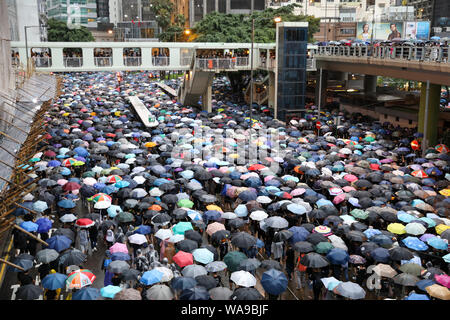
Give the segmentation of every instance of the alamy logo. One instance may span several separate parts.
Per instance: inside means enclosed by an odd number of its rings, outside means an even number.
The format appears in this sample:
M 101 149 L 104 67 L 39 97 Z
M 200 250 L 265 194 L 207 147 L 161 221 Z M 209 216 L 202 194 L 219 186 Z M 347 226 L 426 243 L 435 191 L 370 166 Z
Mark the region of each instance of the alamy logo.
M 79 5 L 77 4 L 72 4 L 67 6 L 67 27 L 72 30 L 75 29 L 80 29 L 81 27 L 81 10 Z

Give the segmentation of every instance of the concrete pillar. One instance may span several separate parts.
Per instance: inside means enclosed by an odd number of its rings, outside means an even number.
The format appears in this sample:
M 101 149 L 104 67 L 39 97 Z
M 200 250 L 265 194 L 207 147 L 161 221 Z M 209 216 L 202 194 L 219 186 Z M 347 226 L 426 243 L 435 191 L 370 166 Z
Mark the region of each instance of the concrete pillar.
M 63 49 L 62 47 L 60 48 L 51 48 L 52 60 L 52 68 L 59 69 L 64 69 L 64 64 Z
M 321 106 L 321 110 L 326 103 L 326 92 L 328 80 L 328 71 L 323 69 L 322 70 L 322 79 L 321 83 L 322 87 L 321 91 L 319 87 L 320 79 L 320 71 L 319 68 L 316 72 L 316 79 L 315 100 L 315 104 L 318 108 L 319 98 L 319 93 L 321 93 L 321 99 L 320 97 Z
M 273 72 L 269 72 L 269 84 L 268 91 L 269 89 L 268 98 L 268 104 L 269 108 L 274 108 L 276 98 L 275 93 L 275 88 L 276 84 L 275 79 L 275 73 Z
M 174 67 L 170 70 L 178 70 L 181 64 L 181 49 L 179 48 L 170 48 L 169 57 L 170 55 L 169 62 L 171 67 Z
M 203 16 L 204 18 L 207 14 L 207 0 L 203 0 Z
M 123 49 L 122 47 L 117 47 L 119 48 L 112 48 L 113 61 L 113 65 L 116 67 L 122 67 L 124 66 Z
M 376 93 L 377 82 L 377 78 L 379 77 L 372 75 L 365 75 L 364 78 L 364 91 L 366 94 L 371 93 Z
M 146 70 L 147 70 L 153 66 L 152 61 L 152 48 L 148 47 L 142 47 L 141 50 L 141 65 L 145 71 Z
M 211 112 L 212 112 L 212 83 L 209 83 L 203 95 L 202 96 L 202 110 L 206 110 L 208 113 Z
M 422 82 L 420 99 L 419 118 L 418 132 L 424 133 L 423 144 L 425 143 L 427 147 L 432 146 L 430 147 L 437 145 L 439 110 L 441 85 L 435 84 L 430 83 L 429 89 L 428 102 L 428 111 L 427 120 L 426 133 L 424 132 L 425 126 L 425 118 L 427 87 L 426 82 Z
M 94 55 L 94 48 L 89 48 L 82 48 L 82 67 L 87 68 L 95 68 Z

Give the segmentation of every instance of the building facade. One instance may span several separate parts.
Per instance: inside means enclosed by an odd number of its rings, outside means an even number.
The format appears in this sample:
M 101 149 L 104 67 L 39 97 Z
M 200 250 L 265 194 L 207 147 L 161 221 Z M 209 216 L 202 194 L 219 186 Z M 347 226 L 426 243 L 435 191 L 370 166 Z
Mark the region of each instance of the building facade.
M 97 0 L 46 0 L 47 11 L 47 15 L 49 19 L 53 18 L 54 19 L 68 22 L 68 24 L 78 24 L 78 23 L 82 26 L 89 28 L 97 28 Z
M 25 41 L 25 33 L 24 26 L 30 26 L 27 29 L 27 37 L 28 41 L 33 41 L 38 42 L 47 40 L 47 31 L 45 27 L 47 21 L 45 12 L 46 10 L 45 1 L 37 0 L 8 0 L 6 1 L 8 16 L 8 20 L 10 28 L 11 40 L 14 41 Z

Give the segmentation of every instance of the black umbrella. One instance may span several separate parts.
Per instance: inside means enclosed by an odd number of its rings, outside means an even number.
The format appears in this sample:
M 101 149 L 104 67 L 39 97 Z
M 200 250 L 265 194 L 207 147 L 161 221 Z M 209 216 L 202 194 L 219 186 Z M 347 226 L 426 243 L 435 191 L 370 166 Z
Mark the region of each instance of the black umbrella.
M 353 230 L 350 231 L 345 234 L 346 238 L 353 241 L 362 242 L 366 240 L 367 240 L 367 236 L 363 233 L 359 231 Z
M 75 234 L 71 229 L 65 228 L 60 228 L 51 234 L 54 236 L 55 235 L 63 235 L 69 238 L 70 239 L 74 242 L 75 240 Z
M 209 300 L 210 297 L 208 292 L 205 287 L 201 286 L 195 286 L 195 287 L 183 290 L 180 295 L 179 299 L 182 300 Z
M 413 258 L 414 256 L 411 252 L 411 251 L 405 248 L 401 247 L 397 247 L 390 250 L 389 251 L 390 256 L 392 260 L 398 261 L 403 260 L 409 260 Z
M 307 267 L 316 268 L 321 268 L 329 265 L 329 263 L 327 259 L 321 255 L 317 253 L 313 252 L 310 252 L 303 257 L 301 258 L 300 263 L 305 266 Z
M 231 239 L 231 243 L 237 247 L 247 249 L 255 245 L 257 241 L 257 239 L 248 233 L 246 232 L 239 232 L 234 234 L 233 234 Z
M 194 241 L 201 245 L 202 241 L 202 235 L 198 232 L 194 230 L 188 230 L 184 232 L 185 239 L 189 239 Z
M 152 217 L 151 219 L 152 223 L 157 224 L 164 224 L 170 221 L 171 221 L 172 217 L 169 215 L 165 213 L 159 213 Z
M 70 265 L 80 265 L 86 261 L 87 257 L 84 253 L 79 250 L 75 249 L 69 249 L 71 250 L 65 252 L 59 257 L 58 261 L 60 266 L 66 267 Z
M 279 262 L 275 260 L 269 259 L 270 260 L 265 260 L 261 263 L 260 267 L 264 269 L 276 269 L 281 271 L 282 269 L 282 268 Z
M 218 282 L 219 281 L 215 278 L 209 275 L 203 275 L 195 277 L 198 286 L 202 286 L 206 288 L 206 290 L 209 290 L 217 286 Z
M 216 231 L 211 237 L 212 241 L 216 243 L 218 243 L 222 240 L 230 237 L 231 233 L 229 230 L 218 230 L 220 231 Z
M 229 220 L 228 225 L 233 228 L 237 228 L 235 229 L 242 227 L 244 224 L 245 226 L 245 221 L 239 218 L 237 218 Z
M 282 230 L 278 232 L 274 235 L 274 240 L 277 242 L 285 241 L 291 238 L 293 235 L 292 231 L 288 230 Z
M 260 294 L 258 290 L 252 287 L 248 288 L 239 288 L 234 291 L 230 298 L 230 300 L 262 300 L 263 296 Z
M 246 259 L 240 262 L 239 269 L 240 270 L 249 271 L 253 271 L 257 269 L 261 264 L 261 263 L 258 259 L 252 258 L 248 258 L 250 259 Z
M 306 240 L 314 245 L 316 245 L 321 242 L 325 242 L 328 241 L 326 237 L 323 235 L 319 233 L 312 233 L 308 235 Z
M 306 253 L 314 251 L 314 247 L 310 242 L 304 241 L 299 241 L 294 244 L 294 250 L 301 253 Z
M 300 226 L 303 227 L 309 232 L 313 232 L 311 231 L 316 227 L 313 224 L 309 223 L 305 223 Z
M 27 285 L 19 287 L 16 293 L 16 299 L 23 300 L 33 300 L 38 299 L 41 294 L 43 294 L 43 289 L 39 286 L 32 284 L 27 284 Z
M 141 274 L 138 270 L 132 269 L 128 269 L 124 271 L 120 274 L 120 276 L 121 280 L 126 281 L 137 281 L 140 274 Z
M 176 243 L 176 248 L 183 251 L 188 252 L 190 252 L 198 248 L 198 243 L 195 241 L 189 239 L 185 239 Z

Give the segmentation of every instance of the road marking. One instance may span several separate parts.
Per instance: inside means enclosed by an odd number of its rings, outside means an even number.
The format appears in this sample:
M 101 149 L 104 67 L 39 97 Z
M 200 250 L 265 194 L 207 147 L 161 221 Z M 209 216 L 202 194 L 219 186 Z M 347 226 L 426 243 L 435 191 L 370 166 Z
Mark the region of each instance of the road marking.
M 13 291 L 11 295 L 11 300 L 15 300 L 16 298 L 16 292 L 20 286 L 19 284 L 14 284 L 16 285 L 11 285 L 11 289 L 13 289 Z
M 13 237 L 11 237 L 10 242 L 8 247 L 6 256 L 5 256 L 4 260 L 8 261 L 9 255 L 11 248 L 11 247 L 13 243 Z M 3 281 L 3 277 L 6 266 L 5 262 L 4 264 L 3 262 L 2 268 L 0 274 L 0 285 Z

